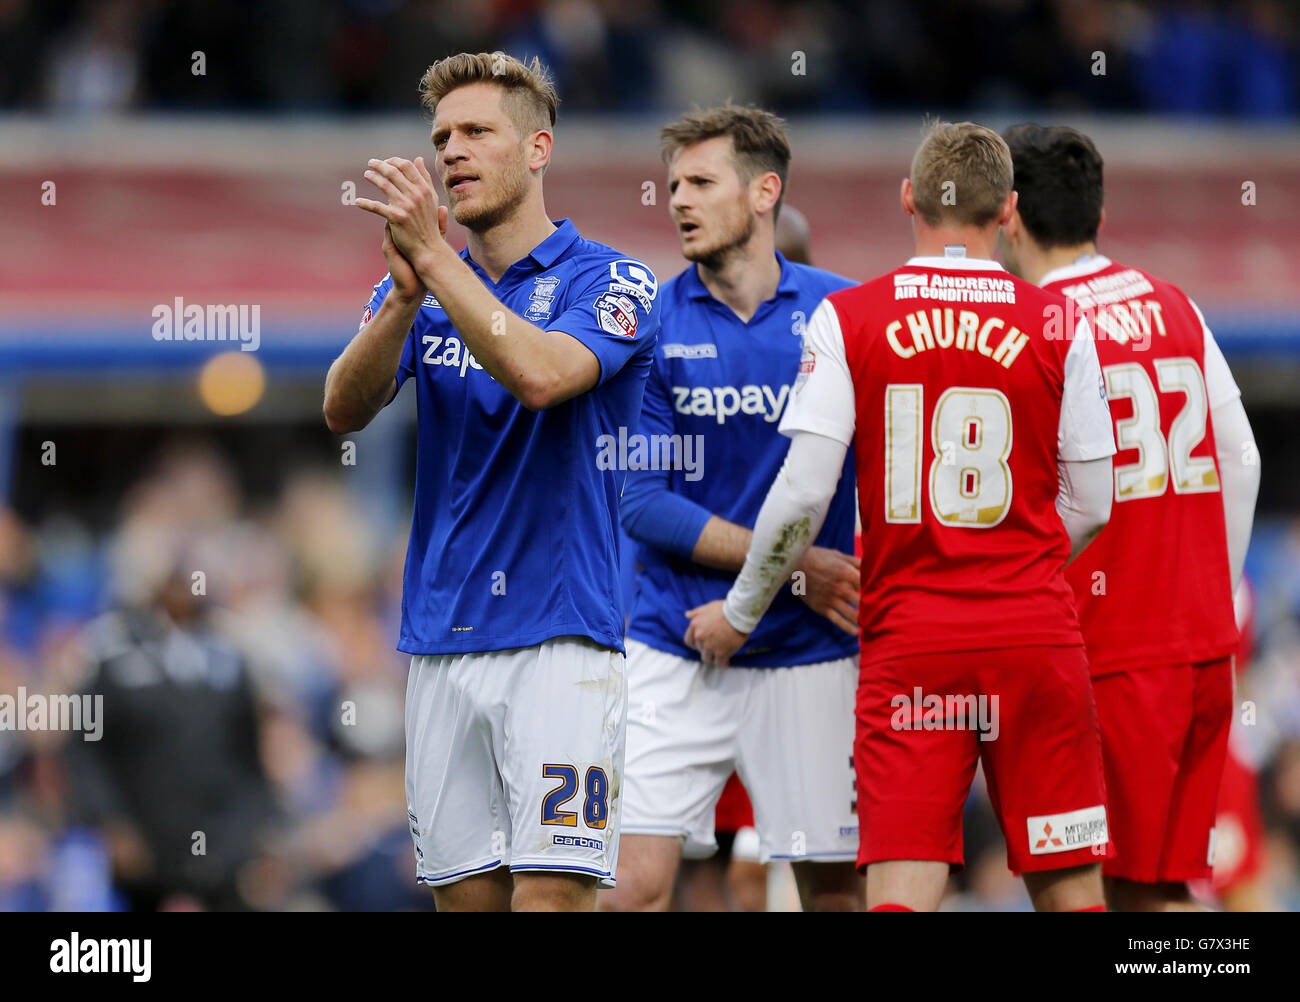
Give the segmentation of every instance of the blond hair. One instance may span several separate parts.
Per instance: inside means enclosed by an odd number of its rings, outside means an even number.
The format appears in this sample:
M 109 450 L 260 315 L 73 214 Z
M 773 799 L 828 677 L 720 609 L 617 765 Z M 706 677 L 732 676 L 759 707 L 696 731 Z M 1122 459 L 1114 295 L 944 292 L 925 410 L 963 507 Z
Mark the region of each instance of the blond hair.
M 522 136 L 528 136 L 537 131 L 553 129 L 556 121 L 558 95 L 548 71 L 536 56 L 527 64 L 508 54 L 498 52 L 461 53 L 438 60 L 426 70 L 420 84 L 421 105 L 435 115 L 438 103 L 449 93 L 461 87 L 477 83 L 491 83 L 503 88 L 502 107 Z
M 912 161 L 910 175 L 917 214 L 929 225 L 984 226 L 996 219 L 1013 185 L 1012 158 L 1006 142 L 992 130 L 971 122 L 952 123 L 937 121 L 931 124 Z
M 774 219 L 778 216 L 784 196 L 791 150 L 784 128 L 784 121 L 774 114 L 758 107 L 730 104 L 706 110 L 697 110 L 662 128 L 660 133 L 661 151 L 664 162 L 668 164 L 679 150 L 721 135 L 731 137 L 736 170 L 746 184 L 760 173 L 775 172 L 781 183 L 781 193 L 774 209 Z

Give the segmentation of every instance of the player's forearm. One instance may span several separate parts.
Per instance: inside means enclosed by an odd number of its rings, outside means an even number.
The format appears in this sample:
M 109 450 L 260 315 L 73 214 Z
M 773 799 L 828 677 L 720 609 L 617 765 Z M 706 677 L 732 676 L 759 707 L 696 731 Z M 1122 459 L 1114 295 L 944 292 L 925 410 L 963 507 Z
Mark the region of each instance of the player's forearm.
M 844 464 L 847 446 L 829 438 L 808 432 L 795 433 L 783 465 L 760 510 L 742 569 L 725 600 L 723 614 L 732 627 L 742 633 L 752 633 L 777 593 L 788 581 L 822 528 Z
M 503 305 L 453 250 L 445 244 L 424 254 L 415 265 L 416 272 L 435 297 L 477 362 L 525 407 L 534 410 L 546 409 L 591 387 L 579 384 L 558 336 L 531 324 Z
M 619 503 L 620 518 L 623 529 L 631 539 L 667 552 L 684 559 L 691 559 L 694 546 L 711 515 L 706 509 L 680 494 L 674 493 L 669 486 L 669 473 L 658 470 L 640 470 L 629 472 Z
M 1250 424 L 1239 398 L 1213 409 L 1212 416 L 1221 484 L 1231 581 L 1234 591 L 1240 580 L 1249 545 L 1261 473 L 1258 451 Z
M 753 537 L 753 531 L 715 515 L 710 515 L 691 553 L 691 559 L 696 563 L 713 568 L 735 572 L 740 571 L 744 565 Z
M 1071 462 L 1062 460 L 1058 461 L 1058 495 L 1056 499 L 1056 508 L 1070 539 L 1071 549 L 1067 565 L 1095 539 L 1109 521 L 1113 500 L 1113 469 L 1111 457 L 1101 459 Z
M 390 290 L 379 309 L 330 367 L 325 384 L 324 415 L 331 432 L 341 434 L 363 429 L 388 402 L 406 338 L 419 312 L 423 297 L 407 299 Z

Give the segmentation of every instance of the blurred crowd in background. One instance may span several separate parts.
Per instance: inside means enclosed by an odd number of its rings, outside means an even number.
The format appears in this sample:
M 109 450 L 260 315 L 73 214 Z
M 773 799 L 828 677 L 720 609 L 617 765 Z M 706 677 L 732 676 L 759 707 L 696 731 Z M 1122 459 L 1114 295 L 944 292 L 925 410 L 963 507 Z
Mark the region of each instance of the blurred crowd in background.
M 1300 3 L 1282 0 L 789 0 L 361 0 L 0 0 L 0 106 L 74 113 L 189 110 L 378 111 L 410 108 L 431 53 L 504 49 L 520 56 L 539 55 L 556 72 L 564 110 L 647 112 L 733 96 L 792 111 L 837 112 L 1034 108 L 1231 116 L 1263 120 L 1290 117 L 1300 105 Z
M 0 909 L 432 908 L 432 896 L 415 886 L 403 786 L 405 658 L 394 650 L 407 525 L 382 536 L 352 507 L 338 471 L 305 468 L 287 473 L 274 497 L 250 502 L 232 465 L 200 437 L 163 447 L 152 469 L 123 486 L 110 533 L 97 534 L 72 512 L 50 513 L 36 525 L 0 508 L 0 691 L 102 693 L 109 720 L 97 742 L 79 733 L 0 730 Z M 112 472 L 81 469 L 77 476 L 89 483 Z
M 234 439 L 190 435 L 158 446 L 154 463 L 139 473 L 92 466 L 73 471 L 87 498 L 25 514 L 0 507 L 0 692 L 99 693 L 111 717 L 98 742 L 77 733 L 0 730 L 0 909 L 431 909 L 433 896 L 415 885 L 403 790 L 403 702 L 407 659 L 395 651 L 407 521 L 377 526 L 357 504 L 361 474 L 338 463 L 292 463 L 254 492 L 247 450 Z M 1300 911 L 1300 522 L 1265 519 L 1256 543 L 1270 562 L 1251 561 L 1271 578 L 1257 589 L 1272 603 L 1258 611 L 1258 651 L 1237 695 L 1258 705 L 1256 723 L 1237 729 L 1233 745 L 1260 774 L 1265 846 L 1256 876 L 1278 906 Z M 954 880 L 948 907 L 974 910 L 1029 908 L 1021 884 L 1006 870 L 1003 843 L 980 783 L 967 809 L 967 870 Z M 323 429 L 300 428 L 299 439 L 330 441 Z M 1242 850 L 1221 836 L 1220 854 Z

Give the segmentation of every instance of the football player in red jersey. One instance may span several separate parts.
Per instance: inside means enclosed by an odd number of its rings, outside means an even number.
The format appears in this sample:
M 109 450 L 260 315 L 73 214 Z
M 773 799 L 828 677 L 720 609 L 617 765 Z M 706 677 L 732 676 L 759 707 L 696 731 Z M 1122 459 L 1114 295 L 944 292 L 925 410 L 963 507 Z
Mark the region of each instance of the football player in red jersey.
M 1093 331 L 1115 426 L 1114 500 L 1109 528 L 1066 574 L 1076 599 L 1092 672 L 1103 746 L 1115 856 L 1103 864 L 1109 904 L 1121 910 L 1185 910 L 1201 908 L 1188 892 L 1187 881 L 1210 876 L 1214 849 L 1214 820 L 1233 709 L 1232 655 L 1238 644 L 1231 592 L 1242 573 L 1259 481 L 1258 454 L 1237 386 L 1200 310 L 1180 289 L 1137 268 L 1113 262 L 1097 252 L 1097 234 L 1104 220 L 1102 160 L 1091 140 L 1074 129 L 1021 124 L 1004 133 L 1013 157 L 1019 204 L 1004 229 L 1004 259 L 1012 271 L 1073 301 L 1054 331 L 1068 340 L 1081 316 Z
M 743 570 L 725 600 L 691 610 L 687 640 L 707 661 L 724 665 L 755 625 L 821 525 L 849 444 L 855 443 L 862 529 L 861 658 L 855 749 L 861 831 L 858 864 L 866 868 L 868 907 L 884 912 L 938 908 L 951 867 L 962 865 L 962 808 L 981 758 L 1015 872 L 1021 873 L 1038 910 L 1104 910 L 1099 860 L 1109 852 L 1100 743 L 1083 643 L 1063 566 L 1099 532 L 1109 516 L 1113 439 L 1095 351 L 1089 339 L 1053 340 L 1044 335 L 1045 318 L 1067 301 L 1008 274 L 992 258 L 998 230 L 1015 212 L 1010 152 L 999 136 L 979 125 L 937 123 L 923 140 L 901 189 L 902 208 L 913 220 L 917 255 L 891 274 L 827 296 L 806 326 L 802 369 L 780 427 L 793 438 L 784 466 L 765 500 Z

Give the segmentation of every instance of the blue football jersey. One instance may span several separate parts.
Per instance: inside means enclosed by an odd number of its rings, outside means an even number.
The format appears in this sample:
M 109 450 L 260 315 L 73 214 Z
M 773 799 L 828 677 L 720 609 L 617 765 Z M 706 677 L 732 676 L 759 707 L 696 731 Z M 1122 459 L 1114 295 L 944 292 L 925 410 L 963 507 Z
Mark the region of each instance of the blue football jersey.
M 662 485 L 714 515 L 751 529 L 789 448 L 790 440 L 778 433 L 779 421 L 800 366 L 803 327 L 827 294 L 856 284 L 825 270 L 789 262 L 778 253 L 782 273 L 775 296 L 762 304 L 747 324 L 706 290 L 693 265 L 666 283 L 660 295 L 661 331 L 642 407 L 640 433 L 647 438 L 676 434 L 699 444 L 695 469 L 633 470 L 626 489 L 628 495 Z M 686 610 L 726 596 L 736 573 L 713 569 L 651 545 L 640 544 L 637 554 L 639 568 L 628 636 L 658 649 L 696 660 L 699 654 L 684 645 Z M 858 641 L 812 610 L 787 586 L 781 591 L 749 640 L 730 660 L 735 667 L 765 667 L 807 664 L 854 655 Z M 855 468 L 851 449 L 816 545 L 853 554 L 855 525 Z
M 648 267 L 605 245 L 585 240 L 568 219 L 555 223 L 558 229 L 494 283 L 463 251 L 461 255 L 505 307 L 545 330 L 563 332 L 581 341 L 599 359 L 601 374 L 596 387 L 548 410 L 531 413 L 479 365 L 432 294 L 427 296 L 407 337 L 396 378 L 400 386 L 414 378 L 417 395 L 417 457 L 414 511 L 405 569 L 399 650 L 413 654 L 447 654 L 531 646 L 556 636 L 581 635 L 622 652 L 625 616 L 621 591 L 617 503 L 626 471 L 602 462 L 600 444 L 636 423 L 659 325 L 656 278 Z M 389 275 L 375 287 L 366 315 L 377 310 L 393 283 Z

